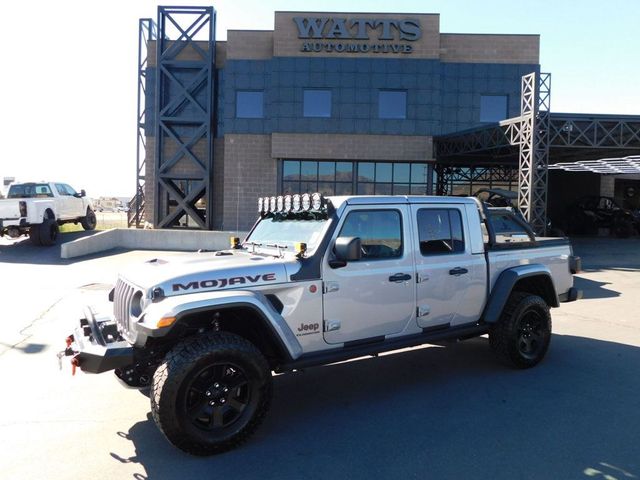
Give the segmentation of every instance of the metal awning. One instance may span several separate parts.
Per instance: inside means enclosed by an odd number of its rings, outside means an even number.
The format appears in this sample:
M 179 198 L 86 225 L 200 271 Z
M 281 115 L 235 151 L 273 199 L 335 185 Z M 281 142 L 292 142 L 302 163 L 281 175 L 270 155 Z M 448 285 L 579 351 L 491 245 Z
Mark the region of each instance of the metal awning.
M 640 174 L 640 156 L 628 156 L 621 158 L 607 158 L 596 160 L 589 160 L 570 162 L 564 162 L 552 164 L 547 167 L 550 169 L 559 169 L 572 172 L 591 172 L 601 174 Z

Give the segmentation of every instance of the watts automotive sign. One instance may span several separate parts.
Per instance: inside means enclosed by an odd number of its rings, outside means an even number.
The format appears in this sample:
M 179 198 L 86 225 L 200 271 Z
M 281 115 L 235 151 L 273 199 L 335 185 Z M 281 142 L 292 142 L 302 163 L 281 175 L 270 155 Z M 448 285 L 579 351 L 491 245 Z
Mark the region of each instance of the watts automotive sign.
M 410 19 L 383 19 L 324 17 L 294 17 L 293 19 L 298 29 L 298 38 L 306 40 L 301 44 L 301 51 L 311 53 L 329 52 L 342 53 L 360 53 L 409 54 L 413 52 L 413 46 L 409 43 L 420 39 L 423 34 L 418 20 Z

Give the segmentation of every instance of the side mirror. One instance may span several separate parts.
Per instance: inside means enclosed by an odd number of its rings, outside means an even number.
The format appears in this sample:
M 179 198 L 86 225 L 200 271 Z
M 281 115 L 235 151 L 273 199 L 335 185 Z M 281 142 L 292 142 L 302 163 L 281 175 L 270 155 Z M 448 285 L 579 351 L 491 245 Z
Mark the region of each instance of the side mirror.
M 86 196 L 86 192 L 83 188 L 80 192 L 80 196 L 83 197 L 85 197 Z
M 361 239 L 358 237 L 340 237 L 336 239 L 334 250 L 336 259 L 330 261 L 329 264 L 332 268 L 340 268 L 346 266 L 347 262 L 352 261 L 356 261 L 361 259 Z

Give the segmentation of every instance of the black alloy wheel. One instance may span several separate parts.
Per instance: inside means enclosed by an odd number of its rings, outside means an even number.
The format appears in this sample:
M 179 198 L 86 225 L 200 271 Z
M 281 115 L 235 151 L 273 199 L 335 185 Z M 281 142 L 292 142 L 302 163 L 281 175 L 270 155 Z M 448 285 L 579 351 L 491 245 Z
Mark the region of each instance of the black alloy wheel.
M 517 347 L 521 355 L 525 358 L 532 360 L 536 359 L 544 345 L 544 324 L 543 319 L 537 311 L 533 310 L 529 310 L 518 320 L 517 331 Z
M 184 397 L 183 412 L 196 427 L 207 431 L 214 431 L 218 429 L 226 429 L 239 420 L 251 402 L 251 390 L 247 376 L 241 367 L 235 364 L 222 362 L 208 365 L 194 374 L 186 387 L 187 391 Z

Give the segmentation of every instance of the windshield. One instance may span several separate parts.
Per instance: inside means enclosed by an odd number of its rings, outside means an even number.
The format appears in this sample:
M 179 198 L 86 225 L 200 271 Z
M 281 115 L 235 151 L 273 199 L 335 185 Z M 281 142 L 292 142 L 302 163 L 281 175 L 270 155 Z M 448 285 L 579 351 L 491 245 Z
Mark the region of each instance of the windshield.
M 306 242 L 308 250 L 312 250 L 317 246 L 321 239 L 323 229 L 327 222 L 327 219 L 314 219 L 284 218 L 277 216 L 262 218 L 246 241 L 245 245 L 253 243 L 259 246 L 271 246 L 275 245 L 286 246 L 288 250 L 293 251 L 294 243 L 299 242 Z
M 17 184 L 11 186 L 8 193 L 8 198 L 45 198 L 54 196 L 48 184 Z

